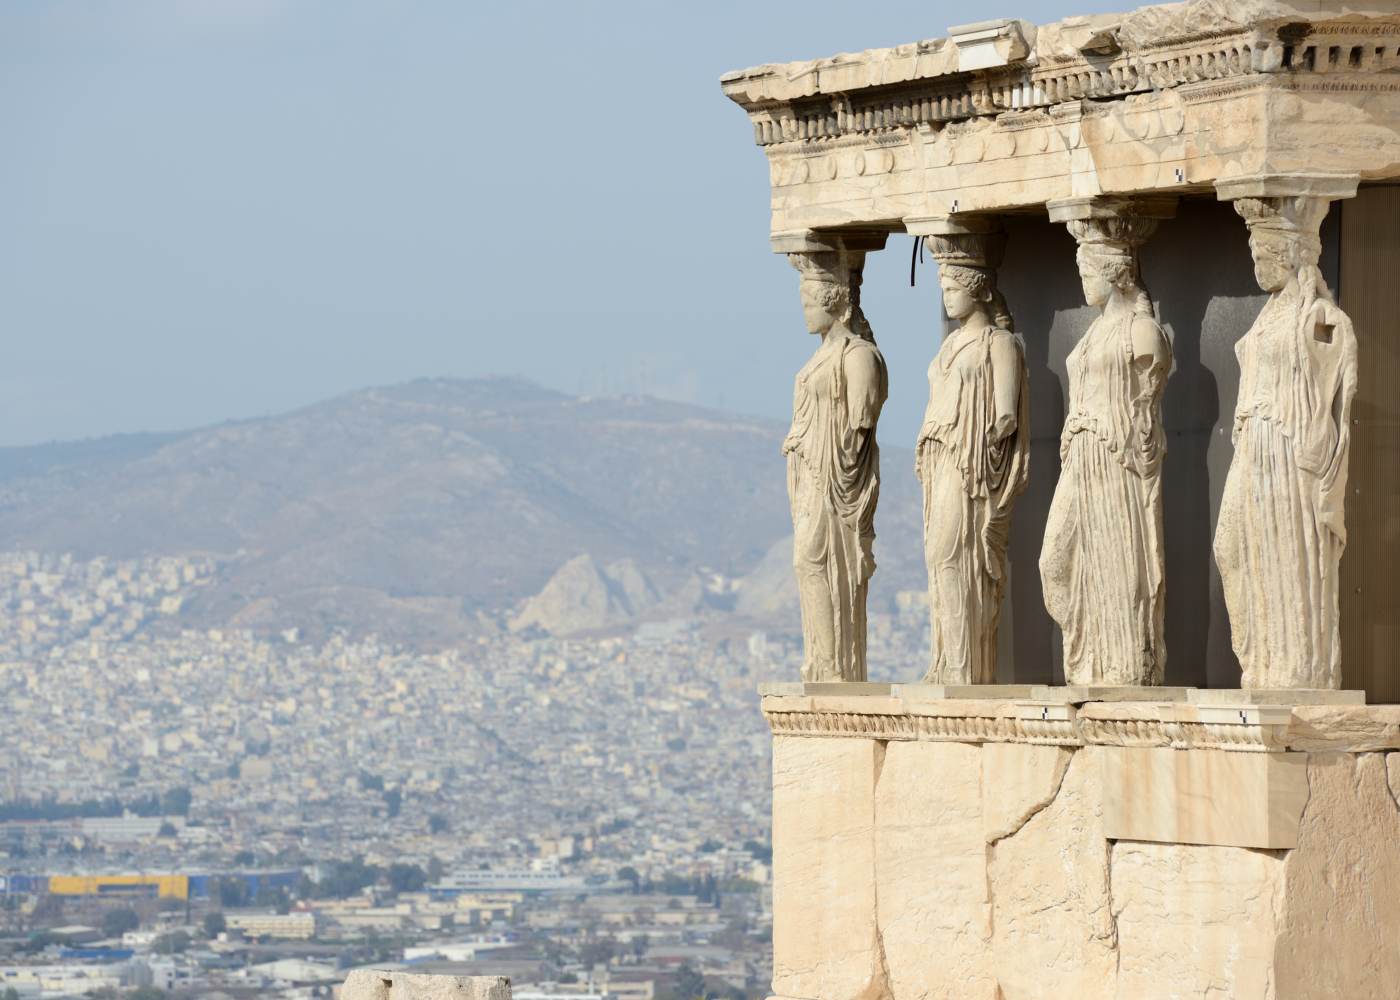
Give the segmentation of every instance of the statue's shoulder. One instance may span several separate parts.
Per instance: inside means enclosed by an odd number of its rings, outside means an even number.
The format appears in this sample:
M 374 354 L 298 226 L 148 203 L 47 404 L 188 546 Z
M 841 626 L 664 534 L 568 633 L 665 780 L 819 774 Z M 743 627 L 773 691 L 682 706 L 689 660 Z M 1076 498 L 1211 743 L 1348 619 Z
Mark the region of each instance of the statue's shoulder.
M 845 356 L 847 363 L 872 364 L 881 367 L 885 364 L 882 353 L 877 345 L 872 341 L 859 337 L 854 336 L 848 339 L 845 349 Z

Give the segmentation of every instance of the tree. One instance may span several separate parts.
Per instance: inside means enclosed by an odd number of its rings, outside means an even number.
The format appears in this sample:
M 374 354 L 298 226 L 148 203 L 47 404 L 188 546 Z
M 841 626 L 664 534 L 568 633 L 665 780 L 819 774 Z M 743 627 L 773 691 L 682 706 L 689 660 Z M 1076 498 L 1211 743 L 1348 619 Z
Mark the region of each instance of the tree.
M 648 935 L 643 933 L 635 936 L 631 939 L 630 945 L 634 958 L 639 962 L 645 955 L 649 948 L 650 940 Z
M 203 927 L 206 938 L 215 938 L 227 930 L 227 922 L 222 912 L 216 911 L 206 914 L 203 920 Z
M 439 834 L 447 831 L 449 826 L 447 818 L 442 813 L 434 813 L 429 816 L 428 821 L 429 832 L 432 834 Z
M 402 792 L 397 788 L 387 790 L 383 794 L 388 818 L 394 818 L 400 815 L 402 801 Z
M 683 963 L 677 970 L 675 978 L 675 992 L 679 1000 L 704 1000 L 706 993 L 705 977 L 687 963 Z
M 0 1000 L 21 1000 L 20 995 L 15 987 L 7 987 L 2 995 L 0 995 Z
M 167 993 L 153 986 L 147 986 L 138 988 L 128 995 L 128 1000 L 165 1000 Z
M 218 880 L 218 898 L 220 905 L 226 908 L 233 908 L 243 905 L 246 901 L 247 895 L 246 886 L 242 879 L 227 877 Z
M 633 893 L 636 894 L 640 892 L 641 877 L 635 868 L 630 866 L 625 866 L 617 871 L 616 876 L 619 880 L 626 881 L 632 885 Z
M 160 826 L 158 833 L 158 837 L 163 838 L 174 838 L 178 836 L 178 829 L 172 823 L 165 821 Z
M 186 951 L 190 943 L 190 936 L 183 931 L 178 930 L 158 937 L 152 944 L 152 951 L 157 954 L 165 954 L 172 955 Z
M 749 840 L 744 843 L 743 847 L 755 860 L 764 864 L 771 864 L 772 860 L 772 849 L 771 845 Z
M 104 937 L 119 937 L 129 931 L 136 930 L 141 925 L 140 917 L 135 911 L 128 908 L 109 910 L 103 915 L 102 926 Z
M 426 876 L 422 868 L 415 864 L 395 863 L 388 868 L 388 879 L 390 886 L 395 893 L 411 892 L 421 890 L 426 882 Z
M 445 873 L 445 865 L 437 856 L 430 856 L 426 870 L 426 875 L 429 882 L 434 883 L 440 882 Z
M 178 787 L 167 791 L 161 800 L 161 812 L 165 815 L 176 815 L 187 816 L 192 802 L 192 794 L 188 788 Z
M 609 937 L 586 942 L 580 949 L 579 954 L 581 963 L 586 967 L 605 966 L 610 963 L 617 951 L 617 942 Z
M 362 856 L 358 856 L 349 861 L 335 861 L 326 866 L 325 875 L 315 888 L 315 895 L 321 898 L 346 898 L 377 882 L 381 873 L 378 867 L 365 864 Z

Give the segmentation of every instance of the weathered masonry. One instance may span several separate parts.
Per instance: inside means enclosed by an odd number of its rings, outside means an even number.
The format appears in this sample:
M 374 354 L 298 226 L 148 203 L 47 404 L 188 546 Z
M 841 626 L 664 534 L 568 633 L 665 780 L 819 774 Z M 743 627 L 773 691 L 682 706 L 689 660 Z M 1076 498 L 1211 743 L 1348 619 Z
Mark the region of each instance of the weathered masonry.
M 1395 998 L 1400 985 L 1400 396 L 1400 0 L 1194 0 L 1041 26 L 1006 19 L 953 28 L 944 39 L 726 74 L 722 88 L 748 115 L 770 171 L 772 246 L 798 269 L 803 317 L 818 346 L 798 376 L 787 456 L 805 653 L 801 682 L 765 685 L 762 708 L 774 735 L 774 1000 L 1110 1000 Z M 915 448 L 929 580 L 930 662 L 890 665 L 915 683 L 868 683 L 864 620 L 881 471 L 875 432 L 888 387 L 887 369 L 862 306 L 864 261 L 895 234 L 919 237 L 937 265 L 948 326 L 931 351 L 929 406 Z

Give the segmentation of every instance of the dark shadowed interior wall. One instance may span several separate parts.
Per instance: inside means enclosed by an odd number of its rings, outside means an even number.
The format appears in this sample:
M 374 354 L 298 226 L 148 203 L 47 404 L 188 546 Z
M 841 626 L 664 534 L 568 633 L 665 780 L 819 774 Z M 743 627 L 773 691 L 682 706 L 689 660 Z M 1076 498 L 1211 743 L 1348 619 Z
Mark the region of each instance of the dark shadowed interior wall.
M 1234 346 L 1267 300 L 1254 282 L 1246 226 L 1229 205 L 1204 199 L 1184 201 L 1175 219 L 1164 221 L 1142 252 L 1143 277 L 1173 346 L 1174 364 L 1163 402 L 1169 445 L 1163 472 L 1166 585 L 1166 684 L 1237 688 L 1240 670 L 1231 649 L 1228 621 L 1211 545 L 1221 495 L 1232 452 L 1230 432 L 1239 376 Z M 1064 359 L 1097 313 L 1084 305 L 1075 259 L 1075 243 L 1065 226 L 1040 217 L 1008 218 L 1008 246 L 999 281 L 1025 344 L 1030 375 L 1032 443 L 1030 486 L 1016 506 L 1010 550 L 1011 576 L 1002 620 L 999 677 L 1003 682 L 1063 683 L 1060 631 L 1044 609 L 1037 563 L 1049 507 L 1059 472 L 1059 440 L 1068 388 Z M 1323 271 L 1334 289 L 1338 282 L 1339 213 L 1335 208 L 1323 229 Z M 1358 323 L 1364 369 L 1367 342 Z
M 1341 566 L 1341 611 L 1343 686 L 1365 689 L 1371 702 L 1400 702 L 1400 544 L 1400 335 L 1400 187 L 1388 185 L 1363 188 L 1355 199 L 1342 203 L 1340 254 L 1340 303 L 1353 320 L 1358 340 L 1359 379 L 1352 415 L 1352 437 L 1346 513 L 1348 543 Z

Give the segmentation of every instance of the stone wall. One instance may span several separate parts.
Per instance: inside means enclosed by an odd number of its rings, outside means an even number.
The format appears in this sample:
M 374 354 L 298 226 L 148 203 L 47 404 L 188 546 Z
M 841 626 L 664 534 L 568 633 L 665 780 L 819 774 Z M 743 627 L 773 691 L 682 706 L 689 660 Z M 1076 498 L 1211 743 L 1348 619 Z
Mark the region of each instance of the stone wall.
M 777 735 L 774 746 L 774 995 L 791 1000 L 1148 1000 L 1191 997 L 1273 1000 L 1393 999 L 1400 966 L 1400 712 L 1356 706 L 1298 709 L 1303 721 L 1236 711 L 1240 733 L 1230 734 L 1203 715 L 1196 724 L 1163 705 L 1082 706 L 1040 726 L 1030 703 L 1010 707 L 921 706 L 873 696 L 765 700 L 774 729 L 830 724 L 831 736 Z M 1216 731 L 1191 750 L 1160 744 L 1195 724 Z M 1243 731 L 1272 726 L 1279 731 L 1255 741 Z M 998 717 L 1006 726 L 971 723 Z M 1322 750 L 1290 751 L 1289 742 Z

